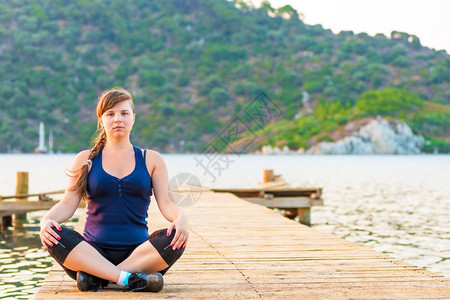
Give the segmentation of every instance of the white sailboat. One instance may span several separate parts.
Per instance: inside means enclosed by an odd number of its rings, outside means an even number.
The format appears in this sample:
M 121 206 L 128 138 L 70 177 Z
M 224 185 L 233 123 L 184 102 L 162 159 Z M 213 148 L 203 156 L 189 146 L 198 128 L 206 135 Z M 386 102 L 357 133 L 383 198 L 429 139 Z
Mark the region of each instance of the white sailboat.
M 48 153 L 51 154 L 55 153 L 54 152 L 53 149 L 53 133 L 51 129 L 49 132 L 48 150 Z
M 36 149 L 35 147 L 35 153 L 47 153 L 47 149 L 45 145 L 45 138 L 44 123 L 42 122 L 40 122 L 39 127 L 39 145 Z

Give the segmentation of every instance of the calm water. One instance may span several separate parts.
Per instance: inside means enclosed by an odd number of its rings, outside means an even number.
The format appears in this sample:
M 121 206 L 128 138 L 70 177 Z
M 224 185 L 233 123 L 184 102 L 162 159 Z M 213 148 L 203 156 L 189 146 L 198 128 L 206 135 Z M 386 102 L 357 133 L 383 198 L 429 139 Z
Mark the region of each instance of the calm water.
M 304 187 L 323 187 L 325 206 L 312 208 L 312 223 L 315 228 L 335 234 L 440 274 L 450 277 L 450 155 L 388 156 L 258 156 L 247 155 L 222 157 L 220 163 L 203 168 L 197 164 L 198 159 L 206 167 L 207 157 L 200 155 L 164 155 L 171 177 L 183 172 L 192 173 L 199 178 L 202 184 L 209 187 L 251 187 L 261 180 L 262 169 L 273 169 L 276 174 L 282 174 L 290 185 Z M 45 212 L 28 213 L 28 223 L 25 230 L 20 232 L 8 230 L 0 236 L 0 299 L 28 299 L 37 291 L 52 263 L 51 259 L 41 247 L 38 237 L 39 221 Z M 74 155 L 0 155 L 0 195 L 14 194 L 16 171 L 29 171 L 30 193 L 63 189 L 68 181 L 63 169 L 69 168 Z M 84 214 L 78 211 L 71 224 Z

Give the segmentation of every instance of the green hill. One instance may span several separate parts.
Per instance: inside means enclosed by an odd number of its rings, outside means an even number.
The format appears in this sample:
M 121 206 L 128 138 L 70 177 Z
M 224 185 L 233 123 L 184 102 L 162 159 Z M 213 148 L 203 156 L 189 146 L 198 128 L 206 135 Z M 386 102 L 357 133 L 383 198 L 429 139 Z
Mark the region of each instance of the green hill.
M 31 152 L 37 146 L 39 121 L 43 121 L 53 133 L 56 151 L 78 151 L 86 148 L 95 129 L 95 102 L 102 90 L 115 86 L 123 86 L 132 92 L 136 101 L 137 119 L 132 136 L 133 143 L 166 152 L 189 152 L 202 151 L 203 147 L 216 138 L 235 118 L 240 116 L 260 90 L 264 91 L 282 112 L 278 119 L 264 128 L 250 128 L 259 135 L 252 147 L 269 144 L 294 148 L 309 147 L 312 141 L 329 139 L 329 134 L 348 122 L 369 116 L 383 115 L 406 121 L 416 133 L 423 135 L 427 141 L 426 151 L 450 152 L 450 59 L 448 53 L 423 47 L 417 37 L 401 32 L 392 32 L 391 37 L 343 32 L 336 35 L 318 25 L 312 26 L 303 23 L 301 13 L 288 6 L 276 9 L 266 2 L 259 8 L 248 7 L 243 1 L 193 0 L 133 0 L 81 0 L 77 1 L 47 0 L 0 0 L 0 152 L 22 151 Z

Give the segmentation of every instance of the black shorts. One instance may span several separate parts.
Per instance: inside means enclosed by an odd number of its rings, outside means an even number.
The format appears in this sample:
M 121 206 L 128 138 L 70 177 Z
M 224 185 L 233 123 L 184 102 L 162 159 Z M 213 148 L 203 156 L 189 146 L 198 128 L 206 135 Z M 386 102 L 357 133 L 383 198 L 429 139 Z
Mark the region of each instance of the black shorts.
M 76 272 L 63 266 L 63 264 L 68 255 L 80 242 L 85 241 L 95 248 L 102 256 L 115 265 L 119 264 L 131 255 L 131 254 L 139 245 L 134 246 L 121 250 L 112 249 L 103 247 L 97 243 L 85 240 L 83 236 L 74 230 L 61 226 L 62 230 L 60 231 L 53 227 L 60 237 L 58 244 L 48 247 L 48 251 L 53 258 L 59 263 L 70 277 L 76 280 Z M 175 230 L 173 230 L 170 236 L 167 236 L 167 229 L 161 229 L 154 232 L 149 236 L 148 241 L 154 246 L 168 266 L 167 268 L 159 271 L 163 276 L 171 266 L 180 258 L 184 251 L 184 248 L 177 249 L 173 250 L 170 244 L 175 235 Z

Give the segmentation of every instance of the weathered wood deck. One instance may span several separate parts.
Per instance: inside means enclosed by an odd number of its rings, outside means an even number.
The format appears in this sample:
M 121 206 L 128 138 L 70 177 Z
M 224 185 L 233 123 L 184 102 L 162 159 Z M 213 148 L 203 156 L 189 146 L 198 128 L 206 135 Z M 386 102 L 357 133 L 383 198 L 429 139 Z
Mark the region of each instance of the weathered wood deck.
M 247 202 L 229 193 L 203 192 L 201 198 L 195 205 L 185 209 L 190 219 L 190 241 L 183 256 L 165 276 L 165 288 L 159 293 L 124 293 L 115 284 L 103 291 L 82 293 L 77 290 L 76 285 L 57 265 L 52 268 L 35 299 L 120 299 L 124 298 L 155 299 L 171 298 L 180 299 L 256 299 L 260 298 L 273 299 L 346 299 L 350 298 L 369 299 L 448 299 L 450 294 L 450 279 L 347 241 L 330 234 L 323 233 L 283 217 L 270 209 Z M 155 203 L 151 204 L 150 230 L 166 227 L 168 223 L 161 217 Z

